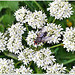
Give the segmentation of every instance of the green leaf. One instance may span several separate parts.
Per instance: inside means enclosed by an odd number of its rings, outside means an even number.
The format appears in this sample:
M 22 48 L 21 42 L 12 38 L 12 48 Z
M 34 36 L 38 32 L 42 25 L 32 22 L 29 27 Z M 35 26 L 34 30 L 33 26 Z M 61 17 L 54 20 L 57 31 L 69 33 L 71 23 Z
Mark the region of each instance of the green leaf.
M 3 25 L 0 25 L 0 32 L 4 32 L 4 28 Z
M 54 57 L 56 57 L 56 61 L 59 63 L 66 63 L 66 61 L 68 61 L 72 59 L 75 59 L 75 53 L 65 51 L 67 50 L 62 47 L 59 47 L 59 51 L 58 51 L 56 56 Z M 72 62 L 71 61 L 71 63 L 72 63 Z
M 3 15 L 3 17 L 2 22 L 6 28 L 13 23 L 15 19 L 13 15 L 10 15 L 7 14 Z
M 17 1 L 1 1 L 0 4 L 0 11 L 4 8 L 9 8 L 13 11 L 16 11 L 14 10 L 18 9 L 19 5 L 19 2 Z
M 0 2 L 0 12 L 3 8 L 7 8 L 8 6 L 7 7 L 7 3 L 3 2 Z

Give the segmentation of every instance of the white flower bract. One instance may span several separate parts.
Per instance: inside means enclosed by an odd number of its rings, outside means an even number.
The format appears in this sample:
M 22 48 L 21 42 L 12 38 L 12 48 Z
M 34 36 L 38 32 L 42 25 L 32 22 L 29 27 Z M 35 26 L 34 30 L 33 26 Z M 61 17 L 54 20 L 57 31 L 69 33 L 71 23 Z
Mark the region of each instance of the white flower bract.
M 51 7 L 47 8 L 48 11 L 50 11 L 50 16 L 56 17 L 55 18 L 55 19 L 59 19 L 62 20 L 64 18 L 69 18 L 73 13 L 72 9 L 71 4 L 70 4 L 67 2 L 60 0 L 56 0 L 48 5 Z
M 66 31 L 64 32 L 63 39 L 64 48 L 67 48 L 68 53 L 70 51 L 75 51 L 75 28 L 71 28 L 73 27 L 69 28 L 66 28 Z

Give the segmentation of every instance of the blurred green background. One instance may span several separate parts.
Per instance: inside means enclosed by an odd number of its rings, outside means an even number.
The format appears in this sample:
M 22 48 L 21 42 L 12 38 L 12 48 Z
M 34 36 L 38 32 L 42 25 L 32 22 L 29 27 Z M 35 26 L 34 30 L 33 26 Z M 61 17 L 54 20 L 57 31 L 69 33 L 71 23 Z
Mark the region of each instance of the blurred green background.
M 37 1 L 39 2 L 33 1 L 0 1 L 0 32 L 3 32 L 4 33 L 7 29 L 9 27 L 13 24 L 16 23 L 16 20 L 14 16 L 14 12 L 20 8 L 22 6 L 26 6 L 27 4 L 27 8 L 33 12 L 36 10 L 41 10 L 42 9 L 46 14 L 48 18 L 48 21 L 51 23 L 53 21 L 54 17 L 51 17 L 49 14 L 49 12 L 47 12 L 48 4 L 51 2 L 49 1 Z M 59 63 L 64 63 L 64 67 L 65 65 L 69 70 L 74 64 L 75 66 L 75 53 L 73 52 L 74 53 L 70 52 L 67 52 L 66 49 L 62 48 L 64 47 L 62 46 L 60 47 L 58 47 L 51 50 L 56 52 L 54 53 L 56 54 L 54 54 L 56 59 L 58 60 L 55 60 Z M 63 21 L 57 20 L 54 22 L 57 24 L 61 24 L 61 25 L 64 29 L 64 31 L 66 27 L 71 27 L 68 25 L 68 21 L 72 26 L 73 27 L 75 27 L 75 2 L 74 1 L 72 2 L 73 1 L 70 2 L 73 8 L 74 13 L 73 14 L 70 18 L 62 20 Z M 32 65 L 32 69 L 34 67 L 34 69 L 35 69 L 36 73 L 42 73 L 42 70 L 41 70 L 36 67 L 35 68 L 34 66 L 36 65 Z M 5 56 L 4 56 L 1 52 L 0 57 L 0 58 L 7 57 Z M 16 61 L 17 63 L 19 62 L 17 61 Z

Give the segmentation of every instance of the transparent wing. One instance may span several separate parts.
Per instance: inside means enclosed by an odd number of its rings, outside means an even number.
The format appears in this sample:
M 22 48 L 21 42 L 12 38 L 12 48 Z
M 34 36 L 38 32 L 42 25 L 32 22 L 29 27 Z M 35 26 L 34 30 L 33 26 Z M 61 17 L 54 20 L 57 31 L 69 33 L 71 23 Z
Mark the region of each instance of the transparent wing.
M 48 37 L 43 37 L 42 40 L 42 42 L 46 42 L 50 40 L 52 38 Z

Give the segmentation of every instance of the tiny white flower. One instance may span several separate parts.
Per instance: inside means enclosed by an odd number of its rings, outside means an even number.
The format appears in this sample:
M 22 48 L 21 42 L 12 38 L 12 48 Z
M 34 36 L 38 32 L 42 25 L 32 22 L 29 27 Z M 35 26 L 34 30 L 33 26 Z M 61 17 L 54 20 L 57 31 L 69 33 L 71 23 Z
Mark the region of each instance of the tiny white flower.
M 63 67 L 63 64 L 59 65 L 61 64 L 56 63 L 50 66 L 47 66 L 47 71 L 46 69 L 47 74 L 61 74 L 65 73 L 66 69 L 66 67 Z
M 23 23 L 26 23 L 27 16 L 31 13 L 29 10 L 24 7 L 23 7 L 19 9 L 15 12 L 15 14 L 16 20 Z
M 22 60 L 23 61 L 25 65 L 29 64 L 30 60 L 31 62 L 33 57 L 34 51 L 34 50 L 27 48 L 25 49 L 19 53 L 18 58 L 18 60 Z
M 47 20 L 46 18 L 47 18 L 46 14 L 41 11 L 36 11 L 35 9 L 35 12 L 31 13 L 28 17 L 27 15 L 28 20 L 27 21 L 30 26 L 35 29 L 37 28 L 41 28 L 46 24 Z
M 51 56 L 52 53 L 49 48 L 44 48 L 40 50 L 35 52 L 33 60 L 37 65 L 39 67 L 43 67 L 41 68 L 46 69 L 48 65 L 52 65 L 55 61 L 56 60 L 52 54 Z
M 48 11 L 50 11 L 50 16 L 56 17 L 55 18 L 55 19 L 59 19 L 62 20 L 64 18 L 69 18 L 73 13 L 72 9 L 71 4 L 70 4 L 67 2 L 60 0 L 56 0 L 48 5 L 51 7 L 47 8 Z
M 64 32 L 63 39 L 64 48 L 67 48 L 68 53 L 70 51 L 75 51 L 75 28 L 71 28 L 73 27 L 69 28 L 66 28 L 66 31 Z
M 73 67 L 69 73 L 70 74 L 75 74 L 75 66 L 73 66 Z
M 28 67 L 27 69 L 26 67 L 22 65 L 22 67 L 21 65 L 19 69 L 15 69 L 15 74 L 31 74 L 32 72 L 32 70 Z
M 20 52 L 18 51 L 23 49 L 22 40 L 22 34 L 24 34 L 24 31 L 27 29 L 23 27 L 22 24 L 18 23 L 16 23 L 16 24 L 11 26 L 11 28 L 8 28 L 9 37 L 10 37 L 7 44 L 7 47 L 9 51 L 14 53 L 16 53 L 14 54 L 18 53 Z
M 14 67 L 15 69 L 14 64 L 12 58 L 11 60 L 3 58 L 4 59 L 0 58 L 0 74 L 7 74 L 14 73 Z
M 0 51 L 4 52 L 2 51 L 6 50 L 7 39 L 6 34 L 7 36 L 7 32 L 4 33 L 4 34 L 0 32 Z
M 44 26 L 45 32 L 47 32 L 47 37 L 46 35 L 45 41 L 47 41 L 47 43 L 55 43 L 53 44 L 58 43 L 60 43 L 58 42 L 62 39 L 60 39 L 61 35 L 63 32 L 62 33 L 63 27 L 62 29 L 60 25 L 57 25 L 53 23 L 49 23 L 49 25 L 47 22 L 47 26 Z

